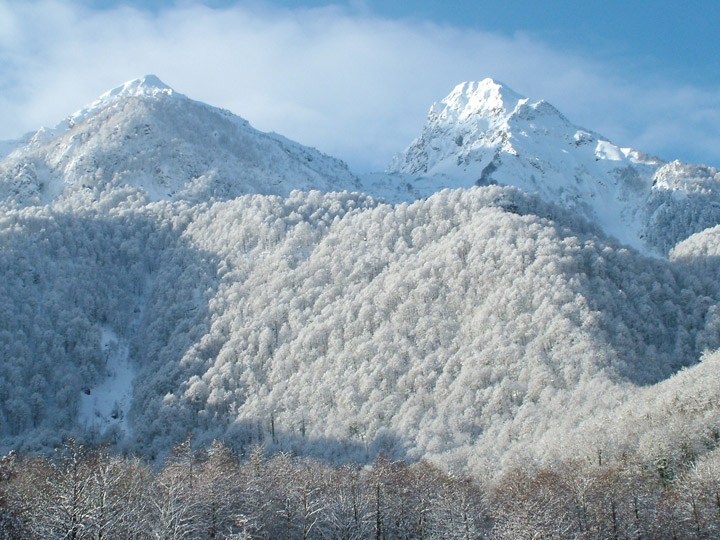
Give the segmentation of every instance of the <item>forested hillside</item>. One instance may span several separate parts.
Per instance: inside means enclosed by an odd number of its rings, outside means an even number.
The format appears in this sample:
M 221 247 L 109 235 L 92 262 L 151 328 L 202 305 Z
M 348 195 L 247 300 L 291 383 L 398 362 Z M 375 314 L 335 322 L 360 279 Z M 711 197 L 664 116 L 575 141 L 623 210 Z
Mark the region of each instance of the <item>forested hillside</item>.
M 192 432 L 199 444 L 221 438 L 240 453 L 256 445 L 342 460 L 371 460 L 381 452 L 398 459 L 439 458 L 452 469 L 476 472 L 510 465 L 520 459 L 549 459 L 582 453 L 583 428 L 593 416 L 611 417 L 640 392 L 697 363 L 705 350 L 718 348 L 718 291 L 714 274 L 703 267 L 642 256 L 615 243 L 578 216 L 514 189 L 495 186 L 442 192 L 416 203 L 391 206 L 360 194 L 295 192 L 288 198 L 255 195 L 213 204 L 150 203 L 135 189 L 88 190 L 48 206 L 6 210 L 0 223 L 3 249 L 0 255 L 4 275 L 1 306 L 22 306 L 3 317 L 2 434 L 5 448 L 40 449 L 58 445 L 68 434 L 108 442 L 155 457 Z M 129 347 L 129 361 L 137 372 L 126 424 L 82 431 L 83 396 L 96 392 L 110 372 L 100 339 L 109 331 Z M 556 445 L 559 432 L 567 444 Z

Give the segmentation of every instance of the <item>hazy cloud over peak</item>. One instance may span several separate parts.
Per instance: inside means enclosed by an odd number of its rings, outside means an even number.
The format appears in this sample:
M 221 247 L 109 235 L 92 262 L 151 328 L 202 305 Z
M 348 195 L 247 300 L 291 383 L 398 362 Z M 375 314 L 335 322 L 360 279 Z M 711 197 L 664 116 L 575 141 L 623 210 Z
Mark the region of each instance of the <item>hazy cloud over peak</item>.
M 460 81 L 494 77 L 529 97 L 547 99 L 575 122 L 606 135 L 618 144 L 661 155 L 665 159 L 697 160 L 720 166 L 720 92 L 663 80 L 662 75 L 625 66 L 622 57 L 612 61 L 589 60 L 569 50 L 557 50 L 525 32 L 512 35 L 463 29 L 416 19 L 385 19 L 359 6 L 289 9 L 258 3 L 240 3 L 220 9 L 189 1 L 152 11 L 122 6 L 100 10 L 62 0 L 0 3 L 0 139 L 12 138 L 42 125 L 54 124 L 107 89 L 150 72 L 189 97 L 228 109 L 250 121 L 258 129 L 277 132 L 348 161 L 353 169 L 383 169 L 394 153 L 403 150 L 420 131 L 430 104 L 446 95 Z

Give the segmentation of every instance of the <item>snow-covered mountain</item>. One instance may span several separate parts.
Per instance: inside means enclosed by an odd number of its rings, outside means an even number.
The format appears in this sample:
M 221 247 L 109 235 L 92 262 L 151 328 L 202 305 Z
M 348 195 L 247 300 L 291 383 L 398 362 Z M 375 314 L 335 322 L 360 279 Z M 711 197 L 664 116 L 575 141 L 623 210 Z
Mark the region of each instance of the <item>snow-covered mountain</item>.
M 515 186 L 548 200 L 576 210 L 601 226 L 605 232 L 638 249 L 665 253 L 678 241 L 708 226 L 705 222 L 688 224 L 683 232 L 669 240 L 658 229 L 658 216 L 671 209 L 677 213 L 677 202 L 692 192 L 694 210 L 707 213 L 709 201 L 715 202 L 715 192 L 702 191 L 700 185 L 712 183 L 715 188 L 717 171 L 710 168 L 687 167 L 677 162 L 669 164 L 633 149 L 620 147 L 596 133 L 573 124 L 554 107 L 544 100 L 534 101 L 491 79 L 459 84 L 445 99 L 431 106 L 423 132 L 406 151 L 396 156 L 388 169 L 389 176 L 376 175 L 367 181 L 393 200 L 426 197 L 440 189 L 495 184 Z M 720 216 L 714 208 L 706 221 L 719 222 Z
M 576 127 L 546 102 L 533 103 L 492 80 L 463 84 L 433 108 L 422 136 L 392 164 L 391 172 L 358 179 L 339 161 L 276 135 L 257 132 L 239 117 L 180 95 L 150 75 L 118 87 L 55 127 L 0 145 L 0 196 L 0 449 L 48 449 L 69 435 L 158 456 L 191 431 L 201 444 L 220 438 L 242 452 L 257 444 L 340 459 L 369 459 L 381 452 L 407 459 L 429 458 L 458 469 L 482 473 L 534 460 L 624 453 L 623 446 L 639 441 L 651 464 L 683 444 L 698 445 L 697 456 L 718 448 L 716 399 L 698 414 L 690 406 L 705 392 L 720 357 L 720 290 L 717 270 L 720 174 L 710 167 L 668 163 L 613 144 L 593 132 Z M 689 443 L 667 403 L 682 388 L 683 425 L 694 425 Z M 671 255 L 651 258 L 611 239 L 601 229 L 637 247 Z M 649 429 L 636 418 L 660 418 Z
M 247 193 L 287 195 L 294 189 L 316 189 L 327 191 L 358 189 L 357 179 L 342 162 L 276 134 L 257 131 L 244 120 L 226 111 L 192 100 L 170 88 L 154 76 L 150 75 L 126 83 L 104 94 L 88 106 L 70 116 L 51 129 L 43 128 L 20 139 L 0 145 L 0 155 L 7 154 L 0 164 L 0 199 L 20 204 L 46 204 L 70 189 L 83 189 L 125 184 L 142 188 L 151 200 L 175 200 L 206 201 L 210 199 L 228 199 Z

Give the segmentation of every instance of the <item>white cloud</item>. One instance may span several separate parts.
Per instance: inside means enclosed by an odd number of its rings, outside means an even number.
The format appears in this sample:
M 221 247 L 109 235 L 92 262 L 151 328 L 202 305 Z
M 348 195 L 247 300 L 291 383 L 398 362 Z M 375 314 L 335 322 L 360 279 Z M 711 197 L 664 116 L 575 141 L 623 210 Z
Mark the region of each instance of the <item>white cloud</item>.
M 64 0 L 17 2 L 0 0 L 0 138 L 9 138 L 44 124 L 53 124 L 111 87 L 147 73 L 154 73 L 177 90 L 193 98 L 232 110 L 262 130 L 273 130 L 347 160 L 354 168 L 384 168 L 394 152 L 402 150 L 418 134 L 430 104 L 446 95 L 457 82 L 493 76 L 522 93 L 551 101 L 573 121 L 607 135 L 619 144 L 634 146 L 669 159 L 677 156 L 720 164 L 719 93 L 677 85 L 670 81 L 644 82 L 652 74 L 624 73 L 622 67 L 592 62 L 570 52 L 554 50 L 528 35 L 503 36 L 409 20 L 392 21 L 374 17 L 361 7 L 351 11 L 335 8 L 292 10 L 271 8 L 260 4 L 241 4 L 225 9 L 212 9 L 191 1 L 153 13 L 127 7 L 98 11 Z

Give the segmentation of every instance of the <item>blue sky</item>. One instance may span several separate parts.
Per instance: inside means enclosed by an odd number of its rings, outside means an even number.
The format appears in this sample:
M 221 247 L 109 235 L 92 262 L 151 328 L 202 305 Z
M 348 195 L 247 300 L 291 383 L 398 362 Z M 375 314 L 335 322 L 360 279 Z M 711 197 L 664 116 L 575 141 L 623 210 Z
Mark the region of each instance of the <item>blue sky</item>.
M 327 0 L 275 0 L 268 3 L 278 7 L 291 9 L 301 7 L 315 8 L 335 4 L 357 14 L 368 14 L 397 19 L 406 18 L 511 35 L 517 32 L 526 32 L 555 47 L 580 49 L 584 54 L 611 61 L 620 57 L 626 57 L 630 65 L 657 71 L 664 76 L 682 77 L 697 84 L 717 84 L 720 80 L 718 25 L 720 21 L 720 3 L 716 0 L 673 1 L 663 0 L 563 0 L 455 0 L 449 3 L 438 0 L 388 0 L 331 2 Z M 127 4 L 157 11 L 177 4 L 170 0 L 136 1 Z M 213 8 L 226 8 L 238 3 L 230 0 L 211 0 L 202 3 Z M 119 4 L 114 0 L 103 0 L 89 5 L 110 7 Z
M 229 109 L 262 130 L 278 132 L 344 159 L 357 171 L 381 169 L 419 133 L 430 105 L 445 96 L 458 82 L 494 77 L 533 99 L 546 98 L 576 123 L 602 133 L 621 146 L 631 146 L 669 160 L 677 158 L 720 166 L 720 64 L 715 57 L 720 50 L 720 1 L 695 1 L 690 9 L 677 1 L 439 1 L 359 0 L 344 2 L 274 0 L 228 1 L 0 0 L 0 139 L 12 138 L 41 125 L 52 125 L 110 88 L 147 73 L 154 73 L 177 90 L 199 100 Z

